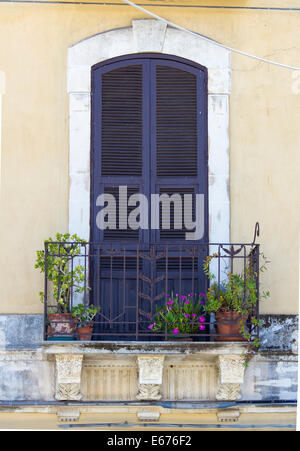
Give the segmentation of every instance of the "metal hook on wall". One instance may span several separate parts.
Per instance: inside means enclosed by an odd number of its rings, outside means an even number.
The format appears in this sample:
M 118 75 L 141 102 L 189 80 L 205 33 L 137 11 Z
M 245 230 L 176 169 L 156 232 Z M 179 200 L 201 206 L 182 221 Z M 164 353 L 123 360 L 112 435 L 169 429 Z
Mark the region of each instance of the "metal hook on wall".
M 256 244 L 256 240 L 260 235 L 260 227 L 259 222 L 256 222 L 254 234 L 254 236 L 253 240 L 252 245 L 255 245 Z

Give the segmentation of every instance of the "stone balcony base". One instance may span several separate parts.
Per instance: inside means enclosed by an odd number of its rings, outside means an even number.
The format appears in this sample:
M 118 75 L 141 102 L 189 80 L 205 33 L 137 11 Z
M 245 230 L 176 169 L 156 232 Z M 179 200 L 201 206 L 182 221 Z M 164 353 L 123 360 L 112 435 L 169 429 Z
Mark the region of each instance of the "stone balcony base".
M 242 362 L 246 349 L 244 344 L 224 343 L 173 343 L 152 343 L 46 342 L 33 349 L 10 349 L 0 350 L 0 402 L 54 402 L 63 403 L 68 401 L 81 403 L 88 402 L 134 402 L 140 405 L 146 402 L 214 402 L 218 400 L 236 400 L 242 395 L 241 401 L 278 402 L 296 401 L 297 397 L 298 363 L 297 353 L 284 351 L 260 351 L 249 361 L 249 366 L 245 369 Z
M 46 342 L 43 347 L 44 353 L 55 362 L 55 399 L 60 401 L 99 400 L 149 401 L 170 400 L 200 400 L 204 401 L 223 400 L 228 400 L 232 401 L 241 399 L 241 391 L 244 380 L 246 344 L 228 343 L 123 343 L 60 343 L 50 344 Z

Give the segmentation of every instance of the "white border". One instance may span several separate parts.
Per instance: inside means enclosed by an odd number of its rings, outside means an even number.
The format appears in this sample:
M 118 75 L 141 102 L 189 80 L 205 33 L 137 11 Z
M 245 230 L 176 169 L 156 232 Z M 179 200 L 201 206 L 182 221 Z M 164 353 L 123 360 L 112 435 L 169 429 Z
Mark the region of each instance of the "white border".
M 231 52 L 214 44 L 170 27 L 160 21 L 151 19 L 132 20 L 132 27 L 113 30 L 93 36 L 70 47 L 68 53 L 68 63 L 67 78 L 69 98 L 69 151 L 69 174 L 70 180 L 69 203 L 69 231 L 89 241 L 90 225 L 90 129 L 91 103 L 90 99 L 91 83 L 91 66 L 111 58 L 131 54 L 149 52 L 158 52 L 185 58 L 207 67 L 208 71 L 208 126 L 209 148 L 209 241 L 217 243 L 230 243 L 230 206 L 229 183 L 229 99 L 231 79 Z

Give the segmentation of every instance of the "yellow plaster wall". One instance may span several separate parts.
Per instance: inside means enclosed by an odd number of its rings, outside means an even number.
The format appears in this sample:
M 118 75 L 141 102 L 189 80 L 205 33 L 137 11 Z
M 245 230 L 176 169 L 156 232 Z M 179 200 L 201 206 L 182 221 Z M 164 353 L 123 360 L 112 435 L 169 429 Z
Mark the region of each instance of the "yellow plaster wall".
M 0 313 L 38 313 L 42 311 L 38 294 L 43 285 L 42 276 L 33 269 L 36 249 L 41 248 L 44 238 L 68 229 L 68 97 L 66 87 L 67 47 L 80 40 L 103 31 L 131 25 L 132 19 L 147 17 L 127 6 L 113 6 L 45 4 L 22 4 L 0 3 L 0 70 L 6 74 L 6 92 L 2 99 L 2 176 L 0 214 Z M 272 296 L 262 307 L 262 312 L 292 314 L 298 312 L 298 232 L 299 228 L 300 108 L 300 86 L 293 77 L 293 72 L 263 64 L 238 55 L 232 55 L 232 92 L 230 100 L 231 176 L 231 232 L 233 241 L 252 241 L 255 221 L 260 221 L 262 233 L 260 239 L 264 252 L 271 262 L 264 286 L 271 289 Z M 234 47 L 265 57 L 300 67 L 300 12 L 257 10 L 152 7 L 151 10 L 172 21 Z M 226 1 L 226 6 L 271 6 L 288 7 L 295 6 L 295 0 Z M 157 3 L 177 6 L 185 1 L 162 0 Z M 188 5 L 206 5 L 207 1 L 187 0 Z M 210 5 L 225 5 L 224 1 L 210 1 Z
M 237 423 L 220 423 L 217 416 L 217 411 L 201 409 L 197 411 L 162 409 L 159 423 L 149 424 L 145 427 L 143 422 L 139 422 L 137 418 L 136 409 L 130 407 L 126 409 L 121 407 L 93 408 L 84 407 L 80 409 L 81 414 L 78 422 L 59 422 L 56 412 L 58 408 L 54 407 L 45 407 L 11 408 L 10 412 L 3 410 L 0 414 L 0 430 L 10 430 L 15 429 L 30 430 L 85 431 L 89 430 L 116 431 L 186 431 L 198 430 L 205 431 L 280 431 L 296 431 L 296 413 L 294 408 L 271 408 L 267 410 L 253 407 L 252 412 L 242 411 Z M 127 422 L 129 427 L 115 426 Z M 158 424 L 173 425 L 164 427 Z M 220 425 L 222 429 L 216 426 Z M 110 426 L 102 426 L 107 424 Z

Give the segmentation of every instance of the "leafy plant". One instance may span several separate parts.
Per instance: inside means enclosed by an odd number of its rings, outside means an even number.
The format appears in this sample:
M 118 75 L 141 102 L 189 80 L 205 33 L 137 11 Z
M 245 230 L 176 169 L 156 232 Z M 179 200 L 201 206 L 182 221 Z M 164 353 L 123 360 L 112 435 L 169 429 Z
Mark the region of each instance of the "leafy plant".
M 99 308 L 92 306 L 94 305 L 86 306 L 82 304 L 77 305 L 79 306 L 73 307 L 72 312 L 72 316 L 78 323 L 78 327 L 87 327 L 91 325 L 93 321 L 99 310 Z
M 53 292 L 53 297 L 56 302 L 58 313 L 69 313 L 70 297 L 72 289 L 77 293 L 83 292 L 88 287 L 84 287 L 85 275 L 85 268 L 81 265 L 73 265 L 74 258 L 80 256 L 81 246 L 87 242 L 79 238 L 76 234 L 70 235 L 69 233 L 63 234 L 57 233 L 54 241 L 51 237 L 44 242 L 47 243 L 47 258 L 44 250 L 37 251 L 37 255 L 35 268 L 40 269 L 41 272 L 46 274 L 47 279 L 52 282 Z M 41 302 L 44 302 L 46 293 L 42 291 L 40 294 Z
M 206 258 L 204 265 L 204 272 L 211 282 L 210 288 L 208 290 L 206 296 L 206 303 L 204 309 L 207 314 L 222 312 L 232 312 L 237 313 L 242 317 L 249 317 L 252 327 L 258 327 L 262 323 L 258 321 L 254 313 L 256 305 L 260 300 L 265 299 L 270 296 L 269 290 L 258 295 L 257 284 L 257 275 L 249 264 L 245 270 L 245 274 L 228 273 L 225 281 L 219 285 L 216 283 L 214 274 L 211 273 L 209 268 L 211 261 L 218 255 L 213 255 Z M 241 319 L 240 324 L 240 332 L 243 337 L 250 342 L 252 337 L 251 331 L 246 328 L 245 324 Z M 260 269 L 261 273 L 265 270 L 267 261 L 264 257 L 265 262 Z M 259 346 L 259 342 L 256 337 L 253 344 L 257 349 Z
M 198 297 L 198 302 L 195 302 L 196 295 L 190 294 L 181 296 L 172 294 L 164 307 L 158 307 L 154 315 L 148 328 L 156 333 L 168 333 L 173 335 L 184 334 L 195 334 L 205 329 L 205 317 L 203 314 L 203 306 L 204 302 L 203 298 L 206 294 L 200 294 Z

